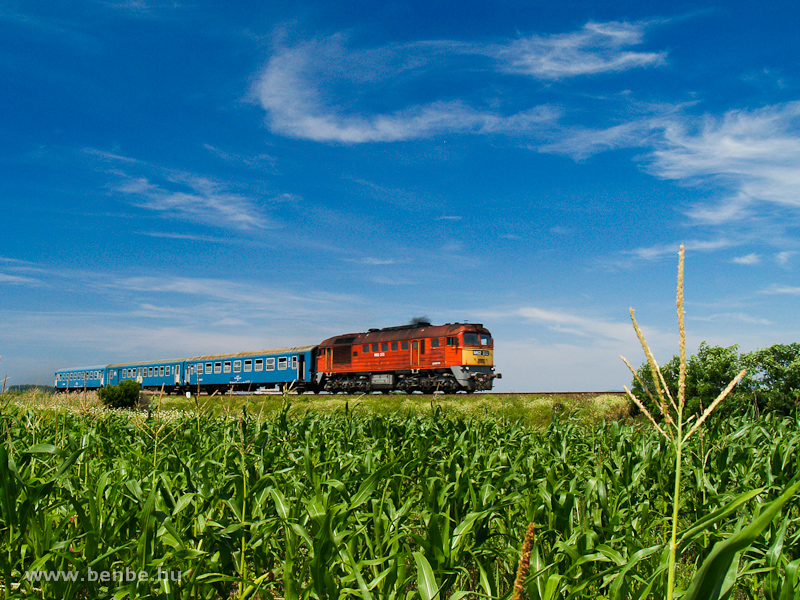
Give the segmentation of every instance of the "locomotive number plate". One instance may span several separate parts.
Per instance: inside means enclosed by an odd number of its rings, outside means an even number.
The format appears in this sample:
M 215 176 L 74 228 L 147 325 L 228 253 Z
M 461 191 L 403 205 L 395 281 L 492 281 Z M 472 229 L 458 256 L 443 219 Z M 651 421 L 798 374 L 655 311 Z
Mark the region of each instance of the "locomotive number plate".
M 473 355 L 478 356 L 489 356 L 489 354 L 490 354 L 488 350 L 473 350 Z

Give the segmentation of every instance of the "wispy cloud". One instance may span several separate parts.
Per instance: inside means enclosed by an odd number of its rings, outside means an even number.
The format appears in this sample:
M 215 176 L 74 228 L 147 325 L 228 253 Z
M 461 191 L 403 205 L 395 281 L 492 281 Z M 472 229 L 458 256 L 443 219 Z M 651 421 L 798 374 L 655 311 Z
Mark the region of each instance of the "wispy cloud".
M 266 229 L 270 224 L 251 198 L 228 192 L 222 184 L 207 178 L 185 174 L 181 174 L 162 184 L 157 184 L 144 177 L 132 179 L 120 185 L 117 190 L 130 198 L 134 205 L 163 214 L 170 217 L 222 227 L 231 227 L 238 230 Z
M 396 264 L 401 261 L 394 259 L 371 257 L 364 257 L 359 259 L 346 259 L 351 261 L 366 265 L 374 266 L 391 265 Z
M 677 256 L 679 251 L 680 243 L 671 244 L 662 244 L 646 247 L 640 247 L 627 253 L 639 259 L 648 260 L 652 260 L 659 259 L 666 256 Z M 713 240 L 691 240 L 684 243 L 686 251 L 708 252 L 720 250 L 740 245 L 743 242 L 732 239 L 724 238 Z
M 276 167 L 277 161 L 276 157 L 265 153 L 261 153 L 253 156 L 243 154 L 224 150 L 206 143 L 202 147 L 226 163 L 232 165 L 242 165 L 254 169 L 274 172 Z
M 800 208 L 800 101 L 748 111 L 744 110 L 731 111 L 719 118 L 706 116 L 698 123 L 689 119 L 673 120 L 664 130 L 663 140 L 651 154 L 650 172 L 662 178 L 676 180 L 692 185 L 704 185 L 711 181 L 729 192 L 712 205 L 699 205 L 689 214 L 698 221 L 713 224 L 719 224 L 751 217 L 755 203 L 777 207 Z
M 634 68 L 659 66 L 666 62 L 666 52 L 642 52 L 629 49 L 642 43 L 647 23 L 608 22 L 604 23 L 589 22 L 580 31 L 546 36 L 536 35 L 514 41 L 496 49 L 494 55 L 501 63 L 502 69 L 508 72 L 527 75 L 546 80 L 555 80 L 579 76 L 618 72 Z
M 751 253 L 746 255 L 733 258 L 733 262 L 737 264 L 744 265 L 755 265 L 761 263 L 761 256 L 755 253 Z
M 766 319 L 758 317 L 754 317 L 745 313 L 738 312 L 732 313 L 731 312 L 714 314 L 706 317 L 701 317 L 693 316 L 689 318 L 693 321 L 706 322 L 721 322 L 723 323 L 738 322 L 754 325 L 763 325 L 768 326 L 773 324 L 772 322 Z
M 12 275 L 0 272 L 0 284 L 21 285 L 38 285 L 42 282 L 40 280 L 33 278 L 24 276 Z
M 365 50 L 348 48 L 345 36 L 337 35 L 288 47 L 278 47 L 252 88 L 252 97 L 266 110 L 269 127 L 278 134 L 317 141 L 347 143 L 390 142 L 424 138 L 450 132 L 484 134 L 521 134 L 533 132 L 555 122 L 561 115 L 560 110 L 550 105 L 541 105 L 521 111 L 488 110 L 474 107 L 462 98 L 440 98 L 434 101 L 407 102 L 392 111 L 377 112 L 369 108 L 371 94 L 379 94 L 384 105 L 409 80 L 433 76 L 439 81 L 464 69 L 463 61 L 471 61 L 468 68 L 484 74 L 494 72 L 553 80 L 592 74 L 611 73 L 633 68 L 659 65 L 665 61 L 665 52 L 635 52 L 629 48 L 641 44 L 647 23 L 587 23 L 579 32 L 547 36 L 532 36 L 502 43 L 486 44 L 451 41 L 425 41 L 412 44 L 400 44 Z M 489 82 L 482 76 L 467 93 L 471 95 Z
M 800 286 L 790 286 L 775 284 L 761 291 L 761 293 L 771 295 L 800 295 Z
M 230 185 L 212 178 L 175 169 L 166 168 L 123 155 L 86 147 L 83 153 L 100 161 L 108 174 L 118 181 L 112 185 L 115 191 L 123 195 L 131 205 L 158 213 L 169 220 L 178 219 L 220 228 L 247 231 L 261 230 L 276 226 L 268 217 L 262 204 L 265 200 L 233 192 L 229 189 Z M 265 201 L 272 203 L 298 199 L 290 194 L 279 194 Z
M 546 310 L 534 307 L 525 307 L 518 310 L 518 314 L 530 321 L 540 323 L 554 330 L 584 337 L 600 337 L 605 339 L 630 342 L 633 334 L 630 324 L 626 323 L 601 320 L 563 312 Z

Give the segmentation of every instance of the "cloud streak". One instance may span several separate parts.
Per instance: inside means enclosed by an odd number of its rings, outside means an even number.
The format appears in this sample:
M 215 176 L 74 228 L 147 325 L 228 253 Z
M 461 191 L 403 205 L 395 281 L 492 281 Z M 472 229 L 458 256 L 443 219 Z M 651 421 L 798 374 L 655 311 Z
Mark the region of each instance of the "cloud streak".
M 132 199 L 134 205 L 168 216 L 192 222 L 197 222 L 215 226 L 230 227 L 242 231 L 249 231 L 267 228 L 269 224 L 252 199 L 226 191 L 223 185 L 206 178 L 185 174 L 172 176 L 167 183 L 159 185 L 144 177 L 134 178 L 120 185 L 117 190 Z
M 543 324 L 553 330 L 583 337 L 599 338 L 629 343 L 633 335 L 631 326 L 627 323 L 611 322 L 558 311 L 549 311 L 534 307 L 526 307 L 518 309 L 518 314 L 530 321 Z
M 82 153 L 104 162 L 104 171 L 119 180 L 112 187 L 134 206 L 157 213 L 170 220 L 174 219 L 242 232 L 250 232 L 262 230 L 276 226 L 267 216 L 261 203 L 255 198 L 230 191 L 229 185 L 211 178 L 183 171 L 161 167 L 138 159 L 86 147 Z M 284 201 L 288 198 L 296 200 L 294 196 L 285 194 L 271 198 L 270 202 Z
M 609 22 L 605 23 L 588 22 L 580 31 L 546 36 L 536 35 L 514 41 L 497 48 L 493 54 L 500 61 L 502 69 L 506 72 L 531 76 L 546 80 L 558 80 L 572 77 L 619 72 L 635 68 L 660 66 L 666 62 L 666 52 L 637 52 L 628 48 L 642 44 L 646 23 Z

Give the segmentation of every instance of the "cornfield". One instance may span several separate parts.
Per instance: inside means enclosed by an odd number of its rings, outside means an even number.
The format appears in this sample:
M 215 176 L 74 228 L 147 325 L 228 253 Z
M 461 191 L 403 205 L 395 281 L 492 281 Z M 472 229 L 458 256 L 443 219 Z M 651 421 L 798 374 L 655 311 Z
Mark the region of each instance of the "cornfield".
M 428 414 L 368 414 L 347 409 L 328 415 L 293 412 L 288 404 L 275 415 L 215 416 L 201 412 L 36 411 L 8 403 L 2 409 L 3 444 L 0 448 L 0 596 L 7 598 L 210 598 L 362 599 L 510 598 L 524 540 L 527 573 L 520 596 L 532 599 L 663 597 L 674 482 L 674 448 L 647 423 L 596 422 L 573 414 L 558 414 L 546 428 L 529 428 L 512 419 L 449 416 L 433 406 Z M 742 531 L 791 485 L 799 473 L 800 420 L 772 417 L 713 419 L 683 446 L 677 587 L 682 590 L 716 543 Z M 800 593 L 800 497 L 793 495 L 750 546 L 738 551 L 727 592 L 733 598 L 793 599 Z M 91 579 L 86 573 L 156 572 L 160 569 L 181 576 L 136 581 Z M 77 580 L 30 578 L 30 572 L 77 572 Z

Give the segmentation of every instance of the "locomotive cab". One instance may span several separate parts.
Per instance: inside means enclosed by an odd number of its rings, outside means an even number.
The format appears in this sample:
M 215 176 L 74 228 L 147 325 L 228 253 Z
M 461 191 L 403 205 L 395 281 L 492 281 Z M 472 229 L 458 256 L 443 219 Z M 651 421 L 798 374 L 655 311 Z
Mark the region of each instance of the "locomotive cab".
M 495 372 L 493 357 L 493 340 L 489 331 L 479 324 L 469 325 L 464 324 L 463 329 L 455 339 L 460 345 L 459 351 L 460 359 L 457 363 L 450 366 L 451 371 L 456 380 L 462 388 L 469 392 L 477 390 L 490 390 L 492 386 L 492 380 L 502 378 L 501 374 Z

